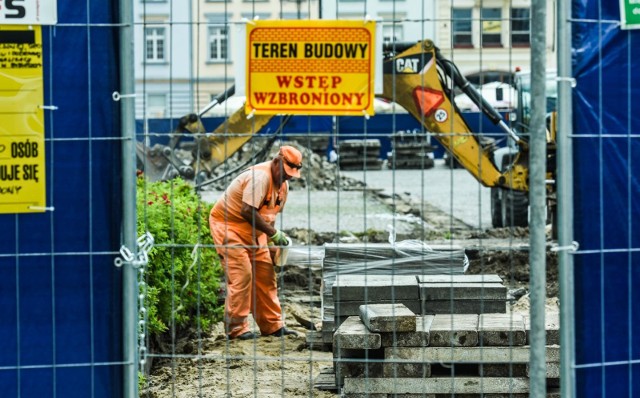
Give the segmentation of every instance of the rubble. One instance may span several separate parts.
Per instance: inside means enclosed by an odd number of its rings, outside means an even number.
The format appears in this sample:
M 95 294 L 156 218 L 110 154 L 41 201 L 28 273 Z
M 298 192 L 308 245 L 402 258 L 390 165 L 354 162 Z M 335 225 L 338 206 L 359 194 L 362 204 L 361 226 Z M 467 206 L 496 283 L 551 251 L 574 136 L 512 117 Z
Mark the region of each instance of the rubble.
M 289 180 L 290 190 L 330 191 L 345 190 L 361 190 L 366 188 L 365 184 L 361 181 L 340 175 L 340 171 L 335 163 L 330 163 L 325 157 L 295 141 L 276 142 L 260 157 L 260 152 L 268 142 L 264 139 L 260 140 L 253 139 L 211 172 L 211 176 L 206 185 L 206 189 L 215 190 L 224 190 L 230 181 L 238 174 L 246 168 L 254 164 L 271 159 L 276 156 L 280 145 L 293 145 L 303 153 L 303 168 L 301 172 L 301 178 Z

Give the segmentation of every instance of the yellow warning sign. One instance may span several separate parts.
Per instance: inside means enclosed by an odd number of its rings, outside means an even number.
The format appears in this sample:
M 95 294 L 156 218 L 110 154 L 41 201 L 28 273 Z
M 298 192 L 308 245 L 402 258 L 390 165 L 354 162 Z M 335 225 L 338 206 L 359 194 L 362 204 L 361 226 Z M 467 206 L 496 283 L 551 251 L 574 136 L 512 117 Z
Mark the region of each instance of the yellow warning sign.
M 307 21 L 253 21 L 247 25 L 246 89 L 247 93 L 246 108 L 247 113 L 268 114 L 345 115 L 374 115 L 375 21 Z
M 0 30 L 0 213 L 44 212 L 46 200 L 45 177 L 44 117 L 43 112 L 43 68 L 41 26 L 1 25 Z

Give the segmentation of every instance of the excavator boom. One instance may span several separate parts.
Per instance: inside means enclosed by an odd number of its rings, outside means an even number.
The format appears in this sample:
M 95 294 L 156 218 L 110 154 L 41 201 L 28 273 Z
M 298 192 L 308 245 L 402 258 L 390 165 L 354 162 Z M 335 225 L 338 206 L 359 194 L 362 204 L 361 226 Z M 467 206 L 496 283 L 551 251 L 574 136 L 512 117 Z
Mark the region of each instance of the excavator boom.
M 458 71 L 454 64 L 444 58 L 429 39 L 415 43 L 390 43 L 384 46 L 384 87 L 382 97 L 403 107 L 415 118 L 451 153 L 453 157 L 481 183 L 489 187 L 502 187 L 522 191 L 527 191 L 527 159 L 526 144 L 505 123 L 499 113 L 492 108 Z M 222 102 L 233 94 L 233 86 L 215 99 L 197 115 L 193 114 L 185 116 L 174 133 L 168 150 L 162 152 L 174 166 L 177 160 L 171 155 L 182 133 L 197 134 L 191 169 L 179 168 L 181 174 L 188 177 L 210 175 L 212 170 L 234 154 L 272 119 L 273 115 L 248 115 L 242 106 L 211 133 L 206 133 L 199 118 L 214 105 Z M 453 85 L 458 87 L 496 124 L 502 128 L 509 137 L 518 143 L 520 150 L 512 165 L 504 171 L 494 164 L 491 150 L 481 146 L 477 136 L 472 132 L 452 100 Z
M 384 63 L 384 90 L 382 97 L 390 101 L 394 101 L 403 107 L 415 118 L 451 153 L 453 157 L 481 183 L 489 187 L 501 186 L 517 190 L 527 190 L 527 169 L 524 151 L 517 158 L 512 166 L 503 173 L 494 163 L 490 151 L 481 146 L 477 137 L 471 130 L 452 101 L 452 87 L 447 86 L 447 82 L 459 87 L 483 112 L 490 120 L 499 126 L 524 149 L 527 145 L 514 132 L 510 130 L 498 112 L 490 106 L 450 61 L 446 60 L 430 40 L 425 40 L 417 43 L 390 43 L 385 48 L 386 59 Z

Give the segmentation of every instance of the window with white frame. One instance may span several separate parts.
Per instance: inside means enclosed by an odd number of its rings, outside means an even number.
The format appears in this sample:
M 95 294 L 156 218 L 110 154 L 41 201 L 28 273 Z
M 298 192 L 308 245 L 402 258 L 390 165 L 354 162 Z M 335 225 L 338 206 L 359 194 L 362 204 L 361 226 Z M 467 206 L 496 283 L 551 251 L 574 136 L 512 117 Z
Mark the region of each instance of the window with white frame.
M 502 23 L 501 16 L 502 12 L 501 8 L 481 8 L 481 33 L 482 47 L 501 47 L 502 45 L 501 39 L 502 29 Z
M 469 48 L 473 47 L 472 38 L 472 8 L 454 8 L 452 11 L 452 43 L 454 48 Z
M 163 27 L 145 27 L 145 62 L 165 62 L 166 58 L 166 29 Z
M 530 8 L 513 8 L 511 11 L 511 47 L 526 47 L 530 46 Z
M 166 94 L 162 93 L 158 93 L 152 94 L 151 93 L 147 95 L 147 109 L 146 113 L 147 117 L 152 118 L 163 118 L 166 116 L 167 104 L 167 99 Z
M 226 62 L 228 59 L 228 52 L 229 44 L 228 27 L 221 25 L 208 26 L 208 62 Z
M 398 24 L 387 24 L 383 25 L 382 32 L 383 39 L 383 43 L 396 42 L 403 40 L 403 30 L 402 25 Z

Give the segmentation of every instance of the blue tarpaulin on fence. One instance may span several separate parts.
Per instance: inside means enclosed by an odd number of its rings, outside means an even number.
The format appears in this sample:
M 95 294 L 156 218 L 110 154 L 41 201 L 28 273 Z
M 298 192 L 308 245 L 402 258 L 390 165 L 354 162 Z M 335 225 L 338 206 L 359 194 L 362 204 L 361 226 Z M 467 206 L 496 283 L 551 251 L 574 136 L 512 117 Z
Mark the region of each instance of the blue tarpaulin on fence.
M 103 139 L 119 136 L 119 104 L 111 99 L 111 93 L 119 88 L 117 28 L 91 26 L 117 23 L 117 10 L 111 2 L 92 1 L 87 3 L 58 2 L 58 27 L 43 27 L 44 104 L 57 106 L 57 111 L 45 111 L 46 165 L 46 202 L 52 209 L 44 213 L 0 215 L 0 229 L 4 231 L 0 246 L 0 306 L 3 318 L 0 324 L 0 395 L 4 397 L 121 397 L 122 385 L 122 329 L 121 271 L 112 264 L 120 245 L 121 201 L 122 196 L 120 163 L 121 143 L 116 139 Z
M 630 397 L 640 395 L 640 300 L 640 257 L 636 249 L 640 246 L 640 179 L 640 100 L 640 31 L 620 30 L 620 1 L 582 0 L 573 2 L 573 73 L 578 83 L 574 91 L 574 174 L 575 238 L 584 252 L 575 256 L 575 274 L 577 397 Z
M 121 271 L 112 264 L 120 244 L 121 200 L 120 140 L 105 139 L 120 135 L 118 103 L 111 101 L 111 93 L 119 88 L 118 72 L 117 31 L 105 25 L 117 22 L 117 10 L 112 2 L 58 2 L 59 27 L 43 27 L 45 83 L 45 103 L 59 109 L 45 113 L 47 146 L 46 153 L 47 204 L 56 210 L 34 214 L 0 214 L 0 227 L 5 233 L 0 245 L 0 306 L 4 316 L 0 326 L 0 391 L 4 397 L 119 397 L 122 387 Z M 574 0 L 572 14 L 575 88 L 574 93 L 574 172 L 575 237 L 582 251 L 575 256 L 575 274 L 577 397 L 634 396 L 640 392 L 640 312 L 640 270 L 638 262 L 640 206 L 640 161 L 640 87 L 638 83 L 640 31 L 622 31 L 617 23 L 620 15 L 619 1 Z M 360 118 L 340 118 L 341 131 L 351 124 L 367 134 L 386 136 L 394 131 L 413 129 L 411 122 L 391 117 L 386 128 Z M 308 120 L 301 119 L 297 128 L 309 132 Z M 321 128 L 330 126 L 325 118 Z

